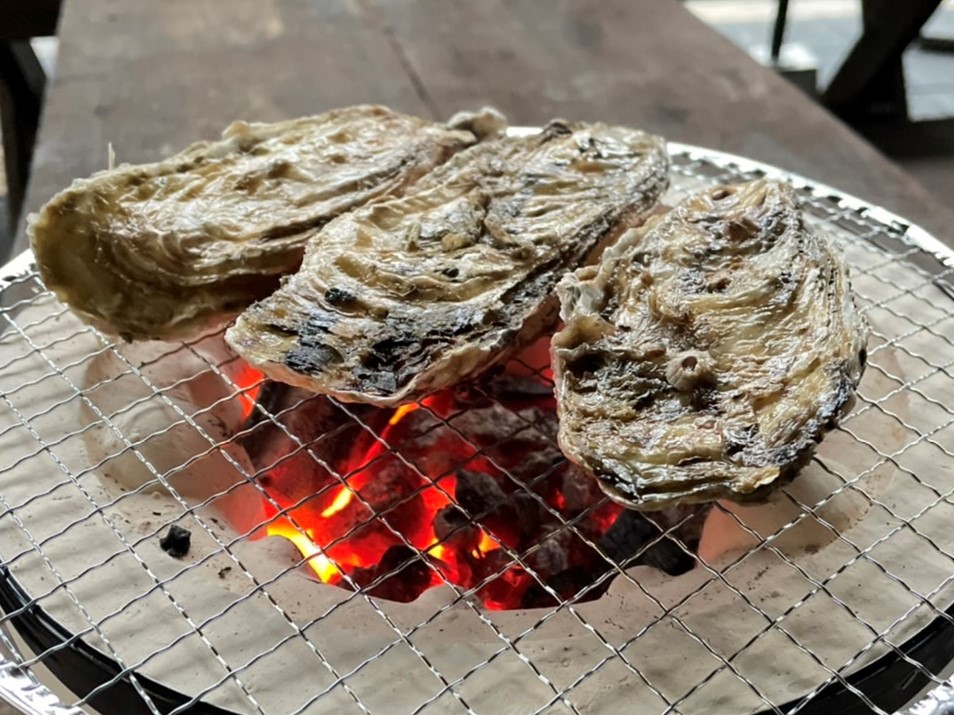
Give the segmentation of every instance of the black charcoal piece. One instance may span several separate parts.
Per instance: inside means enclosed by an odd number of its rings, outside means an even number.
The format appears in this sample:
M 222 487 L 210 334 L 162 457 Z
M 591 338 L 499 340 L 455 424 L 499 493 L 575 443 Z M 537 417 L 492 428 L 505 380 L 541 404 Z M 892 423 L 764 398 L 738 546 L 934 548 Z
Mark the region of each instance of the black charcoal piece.
M 464 557 L 479 546 L 481 538 L 481 531 L 479 526 L 470 522 L 466 514 L 453 504 L 439 510 L 435 515 L 432 521 L 432 525 L 435 535 L 440 543 L 458 552 L 459 556 Z
M 472 516 L 480 516 L 501 508 L 507 501 L 507 495 L 494 477 L 484 473 L 464 470 L 459 470 L 457 474 L 457 483 L 455 495 L 458 504 Z
M 680 575 L 692 569 L 696 559 L 667 536 L 660 537 L 662 533 L 659 528 L 639 512 L 624 510 L 599 542 L 600 547 L 607 556 L 623 568 L 636 564 L 653 566 L 672 576 Z M 660 539 L 647 548 L 647 544 L 658 538 Z
M 239 431 L 244 432 L 266 419 L 266 414 L 275 415 L 281 410 L 291 388 L 286 384 L 270 380 L 264 380 L 260 387 L 255 402 L 263 410 L 253 409 Z
M 573 566 L 546 579 L 548 588 L 544 588 L 538 581 L 532 582 L 523 595 L 519 604 L 519 608 L 552 608 L 563 602 L 578 599 L 578 595 L 585 589 L 589 589 L 585 600 L 602 595 L 612 579 L 606 579 L 597 586 L 593 587 L 594 575 L 592 571 L 582 566 Z M 557 594 L 559 600 L 552 595 L 551 590 Z
M 183 527 L 173 524 L 169 529 L 167 533 L 160 541 L 160 546 L 166 553 L 175 558 L 182 558 L 188 553 L 191 545 L 191 532 Z
M 445 540 L 454 533 L 470 525 L 467 515 L 456 506 L 450 505 L 439 510 L 435 515 L 432 522 L 436 537 L 440 540 Z
M 532 571 L 540 578 L 548 580 L 556 574 L 569 568 L 569 555 L 566 549 L 565 539 L 561 539 L 559 533 L 547 538 L 535 549 L 525 557 L 525 562 Z
M 432 585 L 433 572 L 416 551 L 403 544 L 397 544 L 388 548 L 378 564 L 364 568 L 356 569 L 350 576 L 358 587 L 365 588 L 368 595 L 400 602 L 411 602 Z

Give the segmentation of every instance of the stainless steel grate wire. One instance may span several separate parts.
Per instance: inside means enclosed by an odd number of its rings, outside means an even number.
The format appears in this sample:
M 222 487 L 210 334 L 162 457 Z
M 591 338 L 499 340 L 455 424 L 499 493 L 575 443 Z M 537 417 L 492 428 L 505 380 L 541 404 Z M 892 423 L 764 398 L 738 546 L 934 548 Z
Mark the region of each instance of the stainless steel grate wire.
M 0 493 L 0 522 L 10 520 L 27 540 L 28 548 L 4 556 L 5 567 L 15 571 L 18 561 L 32 552 L 39 556 L 53 573 L 55 583 L 0 619 L 3 626 L 62 591 L 87 620 L 68 641 L 32 655 L 0 630 L 0 645 L 8 658 L 0 665 L 0 694 L 38 713 L 71 712 L 127 679 L 150 713 L 163 713 L 138 675 L 185 640 L 199 640 L 218 666 L 219 675 L 170 711 L 184 712 L 230 682 L 245 695 L 249 712 L 269 713 L 246 680 L 258 662 L 277 657 L 285 643 L 300 642 L 331 679 L 304 698 L 293 714 L 315 711 L 329 694 L 341 690 L 360 713 L 376 712 L 353 684 L 361 673 L 399 647 L 413 654 L 436 681 L 410 713 L 439 712 L 449 697 L 465 712 L 478 715 L 462 686 L 504 656 L 519 660 L 526 677 L 542 685 L 549 695 L 532 712 L 582 712 L 574 695 L 595 675 L 612 664 L 623 668 L 663 702 L 662 713 L 683 713 L 692 696 L 720 676 L 729 675 L 761 701 L 764 712 L 799 713 L 828 685 L 838 683 L 874 712 L 885 713 L 848 677 L 854 666 L 876 647 L 883 647 L 942 689 L 945 681 L 892 640 L 892 631 L 919 610 L 928 609 L 935 620 L 954 621 L 934 600 L 954 579 L 954 555 L 917 527 L 921 516 L 950 504 L 954 489 L 939 489 L 907 466 L 904 455 L 927 444 L 940 458 L 954 464 L 954 452 L 938 437 L 954 426 L 954 408 L 929 395 L 932 379 L 954 380 L 954 256 L 901 220 L 809 183 L 799 186 L 804 209 L 816 220 L 850 236 L 852 250 L 868 255 L 865 265 L 854 265 L 852 275 L 865 311 L 885 311 L 907 327 L 893 335 L 873 333 L 868 366 L 894 387 L 879 396 L 859 395 L 859 405 L 838 429 L 873 456 L 866 470 L 849 474 L 818 456 L 812 461 L 839 485 L 814 503 L 804 503 L 784 489 L 782 495 L 798 513 L 773 533 L 759 533 L 723 504 L 714 508 L 758 544 L 720 567 L 693 553 L 676 535 L 680 524 L 665 527 L 642 551 L 666 537 L 693 556 L 707 577 L 700 587 L 672 603 L 665 603 L 577 528 L 580 517 L 568 520 L 531 489 L 526 492 L 564 529 L 573 531 L 607 561 L 607 570 L 573 598 L 563 599 L 527 562 L 540 542 L 519 554 L 491 535 L 510 560 L 524 569 L 559 605 L 539 611 L 529 625 L 513 634 L 473 600 L 476 593 L 510 566 L 502 568 L 468 590 L 446 581 L 454 596 L 414 625 L 402 626 L 368 590 L 404 567 L 403 563 L 362 589 L 345 575 L 355 592 L 306 622 L 293 617 L 269 591 L 284 575 L 305 565 L 305 558 L 266 578 L 258 577 L 236 552 L 236 546 L 252 537 L 254 529 L 225 540 L 209 521 L 208 508 L 244 485 L 252 485 L 274 511 L 271 522 L 284 518 L 303 534 L 294 509 L 342 485 L 372 513 L 376 510 L 350 482 L 351 473 L 339 474 L 315 450 L 334 433 L 307 442 L 287 428 L 283 418 L 298 405 L 273 414 L 257 403 L 259 418 L 282 431 L 295 448 L 279 462 L 306 454 L 334 475 L 334 483 L 290 506 L 281 506 L 257 479 L 276 465 L 251 473 L 200 422 L 223 402 L 251 394 L 259 385 L 236 385 L 226 363 L 212 363 L 201 349 L 202 339 L 171 347 L 154 362 L 187 355 L 203 364 L 201 371 L 158 386 L 147 373 L 150 362 L 134 363 L 113 340 L 86 326 L 39 344 L 31 336 L 47 322 L 66 315 L 66 309 L 52 301 L 25 257 L 2 285 L 0 341 L 16 348 L 0 365 L 0 374 L 14 373 L 23 361 L 41 358 L 49 370 L 0 393 L 0 401 L 17 419 L 0 432 L 26 431 L 35 444 L 21 454 L 0 454 L 0 475 L 35 459 L 50 459 L 63 479 L 14 503 Z M 216 545 L 193 563 L 172 575 L 159 575 L 137 550 L 169 528 L 169 520 L 132 537 L 115 521 L 113 510 L 152 487 L 149 482 L 101 503 L 86 486 L 104 464 L 125 453 L 133 456 L 180 507 L 174 522 L 188 516 Z M 738 660 L 768 634 L 782 634 L 790 646 L 814 661 L 826 675 L 793 704 L 775 701 L 737 667 Z M 692 687 L 674 696 L 663 691 L 627 652 L 634 643 L 661 625 L 676 628 L 704 650 L 713 665 Z M 33 674 L 34 667 L 79 639 L 90 639 L 120 666 L 116 674 L 73 703 L 60 703 Z M 830 664 L 802 642 L 786 625 L 806 602 L 821 594 L 868 633 L 868 643 L 841 663 Z M 496 649 L 461 672 L 445 673 L 442 664 L 417 645 L 417 639 L 453 608 L 464 606 L 497 642 Z M 128 662 L 102 628 L 152 594 L 166 598 L 187 627 L 147 655 Z M 693 629 L 679 613 L 713 583 L 725 588 L 762 623 L 734 652 L 725 652 Z M 870 623 L 832 588 L 838 577 L 863 560 L 915 598 L 915 603 L 885 628 Z M 566 614 L 604 655 L 560 684 L 537 665 L 525 642 L 560 614 Z M 655 607 L 658 616 L 621 642 L 605 635 L 600 626 L 578 608 L 581 598 L 611 578 L 624 579 Z M 207 630 L 245 600 L 261 596 L 280 617 L 284 630 L 267 648 L 239 661 L 225 656 Z M 315 628 L 357 598 L 392 632 L 391 640 L 354 664 L 338 665 L 326 642 L 314 639 Z M 225 557 L 248 584 L 233 602 L 211 613 L 193 616 L 170 587 L 188 569 L 195 569 L 217 557 Z M 755 552 L 769 553 L 804 580 L 807 590 L 778 613 L 765 612 L 733 578 Z M 73 589 L 82 580 L 128 555 L 148 574 L 152 586 L 95 618 Z M 949 561 L 951 576 L 923 594 L 878 560 L 877 548 L 902 531 Z M 818 522 L 852 553 L 835 571 L 814 575 L 777 546 L 780 539 L 808 518 Z M 115 549 L 74 574 L 64 575 L 45 553 L 49 545 L 86 520 L 101 520 L 115 535 Z M 682 190 L 755 178 L 771 170 L 677 147 L 673 181 Z M 823 507 L 844 493 L 855 494 L 892 524 L 870 544 L 856 544 L 824 517 Z M 52 499 L 64 488 L 78 488 L 88 501 L 88 514 L 61 530 L 37 537 L 19 514 L 35 502 Z M 197 502 L 180 493 L 173 479 L 199 459 L 218 453 L 246 479 Z M 900 514 L 864 488 L 861 480 L 887 466 L 933 493 L 933 499 L 913 514 Z M 207 443 L 207 449 L 169 470 L 156 469 L 141 448 L 152 439 L 178 428 L 191 429 Z M 78 470 L 58 459 L 57 448 L 98 426 L 108 428 L 122 445 L 121 451 Z M 214 375 L 230 387 L 230 394 L 194 412 L 185 411 L 170 394 L 202 374 Z M 145 401 L 159 399 L 176 417 L 159 431 L 127 436 L 117 422 Z M 898 450 L 886 450 L 852 425 L 868 410 L 881 413 L 911 437 Z M 395 456 L 427 483 L 404 501 L 433 486 L 449 498 L 439 476 L 427 475 L 391 446 L 351 407 L 341 403 L 340 410 L 384 448 L 378 457 Z M 89 394 L 131 377 L 143 383 L 147 392 L 112 413 L 101 410 Z M 34 425 L 80 402 L 95 415 L 96 422 L 70 426 L 49 440 Z M 913 394 L 946 416 L 926 427 L 891 408 L 893 398 Z M 17 394 L 47 380 L 64 382 L 71 396 L 48 404 L 21 406 Z M 73 371 L 106 354 L 122 366 L 121 372 L 93 384 L 77 384 Z M 95 336 L 99 349 L 62 365 L 47 355 L 59 344 L 82 336 Z M 877 359 L 886 350 L 898 351 L 926 368 L 913 379 L 895 373 Z M 394 536 L 443 579 L 441 572 L 404 535 L 382 520 Z M 920 280 L 905 285 L 881 273 L 901 263 Z M 927 352 L 909 343 L 924 336 L 941 341 L 952 350 Z M 48 314 L 20 322 L 19 316 L 41 301 L 50 302 Z M 930 305 L 922 293 L 938 290 L 952 298 L 950 305 Z M 436 424 L 467 440 L 452 419 L 431 412 Z M 917 305 L 917 316 L 900 306 L 905 299 Z M 544 380 L 543 365 L 523 365 Z M 494 463 L 487 450 L 471 443 L 476 453 Z M 509 480 L 521 485 L 502 465 L 493 463 Z M 368 523 L 362 521 L 338 540 L 342 541 Z M 484 516 L 464 511 L 468 524 Z M 372 516 L 377 520 L 400 503 Z

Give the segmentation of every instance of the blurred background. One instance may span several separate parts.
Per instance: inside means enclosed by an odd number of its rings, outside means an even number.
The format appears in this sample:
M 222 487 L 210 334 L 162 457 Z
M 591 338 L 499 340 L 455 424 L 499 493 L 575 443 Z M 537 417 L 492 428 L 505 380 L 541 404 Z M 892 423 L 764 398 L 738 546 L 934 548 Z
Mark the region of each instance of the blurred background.
M 783 45 L 780 60 L 781 67 L 799 75 L 811 75 L 815 89 L 828 85 L 862 33 L 862 9 L 860 0 L 790 0 L 787 11 Z M 908 91 L 908 108 L 913 120 L 938 119 L 954 116 L 954 0 L 944 0 L 922 28 L 918 38 L 904 53 L 902 62 Z M 698 17 L 759 60 L 763 60 L 770 41 L 779 4 L 776 0 L 688 0 L 686 6 Z
M 685 0 L 683 5 L 762 64 L 774 68 L 902 166 L 945 203 L 954 188 L 954 0 Z M 0 260 L 8 256 L 17 230 L 46 83 L 56 72 L 58 41 L 54 36 L 61 0 L 0 1 L 0 102 L 4 160 L 0 162 Z
M 954 0 L 931 4 L 905 0 L 883 3 L 869 2 L 868 43 L 860 42 L 865 32 L 864 3 L 859 0 L 688 0 L 685 5 L 697 16 L 764 64 L 773 64 L 783 74 L 834 111 L 905 168 L 945 202 L 954 190 L 954 153 L 950 152 L 954 137 L 954 14 Z M 855 90 L 856 107 L 836 107 L 838 98 L 825 95 L 841 71 L 844 87 L 860 67 L 845 64 L 851 56 L 864 69 L 899 54 L 903 81 L 886 92 L 886 101 L 879 107 L 862 91 Z M 896 50 L 883 47 L 889 43 L 889 32 L 899 17 L 885 12 L 884 27 L 879 25 L 882 4 L 911 10 L 913 41 Z M 891 84 L 888 70 L 870 82 L 876 88 Z M 782 39 L 777 56 L 772 59 L 772 38 Z M 928 18 L 921 26 L 917 13 L 924 13 Z M 776 32 L 781 21 L 781 38 Z M 887 121 L 875 121 L 885 115 Z

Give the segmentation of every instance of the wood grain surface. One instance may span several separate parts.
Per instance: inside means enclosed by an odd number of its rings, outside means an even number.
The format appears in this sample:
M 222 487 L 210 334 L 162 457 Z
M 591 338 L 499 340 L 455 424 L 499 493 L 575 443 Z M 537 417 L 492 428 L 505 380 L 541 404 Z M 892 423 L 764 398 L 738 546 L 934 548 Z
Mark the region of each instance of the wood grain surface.
M 738 153 L 810 176 L 898 212 L 952 244 L 951 213 L 905 173 L 796 89 L 690 15 L 676 0 L 483 0 L 474 3 L 439 0 L 171 0 L 129 3 L 122 0 L 72 0 L 64 5 L 58 69 L 48 95 L 26 208 L 33 210 L 73 179 L 105 167 L 110 141 L 120 161 L 139 162 L 158 159 L 198 139 L 214 138 L 232 119 L 277 120 L 359 102 L 375 102 L 441 119 L 461 109 L 491 104 L 505 112 L 513 123 L 539 123 L 555 116 L 626 123 L 660 133 L 671 139 Z M 26 246 L 21 228 L 17 248 Z

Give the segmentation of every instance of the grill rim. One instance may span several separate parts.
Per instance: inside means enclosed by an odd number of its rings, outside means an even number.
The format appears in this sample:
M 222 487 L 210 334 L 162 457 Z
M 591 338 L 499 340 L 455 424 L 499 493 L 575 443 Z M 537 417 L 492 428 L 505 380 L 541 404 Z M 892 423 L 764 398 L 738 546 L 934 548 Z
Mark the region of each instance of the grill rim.
M 73 634 L 32 600 L 6 566 L 0 566 L 0 608 L 6 613 L 20 611 L 9 619 L 28 646 L 37 653 L 53 650 L 42 662 L 70 691 L 84 698 L 102 684 L 115 678 L 123 669 L 117 662 Z M 151 715 L 149 708 L 135 690 L 126 675 L 116 680 L 114 684 L 89 699 L 89 706 L 105 712 L 126 712 L 132 715 Z M 170 712 L 188 702 L 187 696 L 146 676 L 137 674 L 136 679 L 161 712 Z M 235 713 L 201 701 L 191 712 L 201 715 L 235 715 Z M 0 679 L 0 690 L 4 685 Z
M 800 713 L 829 713 L 834 705 L 846 714 L 870 712 L 860 697 L 848 688 L 855 687 L 881 707 L 896 713 L 932 679 L 902 656 L 910 657 L 936 675 L 951 662 L 953 653 L 943 653 L 943 644 L 954 641 L 954 603 L 950 608 L 893 650 L 859 670 L 820 689 L 807 701 L 801 698 L 776 707 L 784 711 L 801 704 Z M 0 563 L 0 611 L 19 611 L 6 619 L 31 648 L 42 647 L 43 651 L 69 640 L 69 644 L 49 658 L 38 657 L 64 685 L 83 669 L 102 674 L 98 682 L 72 691 L 78 694 L 92 691 L 98 684 L 113 679 L 122 669 L 116 661 L 71 633 L 33 601 L 4 564 Z M 835 188 L 773 166 L 728 153 L 687 144 L 668 142 L 669 153 L 692 160 L 713 161 L 719 165 L 787 181 L 797 189 L 806 189 L 850 209 L 862 211 L 876 221 L 897 230 L 904 240 L 938 260 L 943 266 L 954 267 L 954 251 L 919 226 L 902 217 Z M 44 709 L 33 710 L 39 715 L 57 712 L 81 712 L 78 708 L 66 706 L 27 668 L 0 655 L 0 697 L 21 707 L 31 701 L 51 700 Z M 193 699 L 137 672 L 134 679 L 147 692 L 160 712 L 168 712 L 190 701 L 189 712 L 216 715 L 234 715 L 233 711 Z M 133 687 L 128 673 L 96 696 L 88 703 L 94 707 L 119 705 L 122 712 L 152 712 Z M 904 713 L 940 713 L 954 707 L 954 677 L 936 686 Z M 32 254 L 28 249 L 0 269 L 0 294 L 14 287 L 33 267 Z M 519 136 L 538 133 L 537 127 L 511 127 L 507 132 Z M 130 710 L 130 702 L 137 703 L 136 709 Z M 942 288 L 953 300 L 954 295 Z M 24 698 L 27 689 L 33 692 Z
M 912 638 L 844 679 L 847 684 L 836 681 L 824 687 L 799 711 L 806 715 L 826 715 L 834 711 L 846 715 L 860 715 L 871 712 L 857 695 L 849 690 L 847 685 L 853 686 L 885 710 L 896 711 L 931 681 L 918 668 L 900 657 L 898 650 L 936 674 L 950 662 L 951 658 L 944 650 L 944 645 L 954 641 L 954 624 L 939 615 Z M 5 566 L 0 566 L 0 609 L 6 613 L 20 611 L 8 620 L 32 649 L 45 652 L 71 640 L 69 645 L 40 660 L 60 681 L 79 697 L 84 698 L 102 684 L 114 679 L 122 670 L 117 662 L 74 635 L 34 602 Z M 104 712 L 123 712 L 132 715 L 151 715 L 151 711 L 130 682 L 129 675 L 124 675 L 89 700 L 89 705 Z M 137 674 L 136 679 L 161 713 L 169 713 L 191 701 L 190 697 L 142 674 Z M 198 715 L 237 715 L 237 713 L 200 700 L 187 710 Z M 800 698 L 778 706 L 783 713 L 799 704 Z M 6 678 L 0 676 L 0 693 L 5 692 Z M 954 604 L 944 613 L 954 618 Z M 770 715 L 772 710 L 763 710 L 756 715 Z M 954 700 L 945 700 L 953 707 Z

